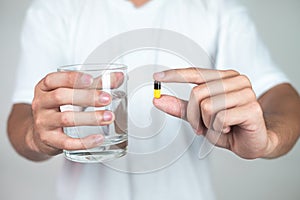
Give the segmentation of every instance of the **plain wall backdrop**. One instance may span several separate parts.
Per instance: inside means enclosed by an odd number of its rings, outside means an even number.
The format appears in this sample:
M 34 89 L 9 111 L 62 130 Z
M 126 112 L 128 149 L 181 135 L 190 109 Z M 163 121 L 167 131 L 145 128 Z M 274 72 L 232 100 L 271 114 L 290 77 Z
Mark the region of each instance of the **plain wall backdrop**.
M 1 74 L 0 89 L 1 93 L 0 117 L 0 199 L 6 200 L 15 200 L 24 199 L 37 200 L 41 199 L 48 200 L 55 200 L 55 185 L 56 177 L 59 176 L 63 158 L 61 155 L 49 161 L 41 163 L 35 163 L 28 161 L 16 154 L 10 144 L 6 135 L 6 122 L 11 106 L 11 98 L 13 90 L 15 74 L 19 56 L 19 36 L 25 12 L 31 1 L 29 0 L 0 0 L 0 42 Z M 300 191 L 299 187 L 300 183 L 300 145 L 299 141 L 292 151 L 287 155 L 278 159 L 272 160 L 267 160 L 259 159 L 251 161 L 242 160 L 228 151 L 219 149 L 215 149 L 210 156 L 212 167 L 212 174 L 217 197 L 221 200 L 263 200 L 267 199 L 278 200 L 286 199 L 291 200 L 300 199 Z M 300 91 L 300 70 L 298 64 L 300 48 L 300 0 L 240 0 L 249 10 L 249 12 L 257 26 L 258 30 L 264 41 L 269 48 L 273 58 L 282 70 L 286 73 L 297 90 Z

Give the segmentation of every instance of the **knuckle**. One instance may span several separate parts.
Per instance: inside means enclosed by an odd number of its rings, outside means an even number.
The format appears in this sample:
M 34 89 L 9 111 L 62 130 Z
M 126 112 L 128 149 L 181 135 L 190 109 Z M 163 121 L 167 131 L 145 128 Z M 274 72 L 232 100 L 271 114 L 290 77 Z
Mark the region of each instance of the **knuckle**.
M 252 85 L 250 79 L 245 75 L 240 75 L 240 79 L 244 82 L 245 82 L 248 87 L 252 87 Z
M 196 99 L 199 99 L 200 98 L 200 94 L 204 93 L 202 91 L 206 89 L 206 86 L 204 85 L 199 85 L 194 87 L 193 87 L 191 91 L 191 96 Z
M 251 102 L 250 107 L 251 111 L 257 115 L 258 115 L 262 116 L 263 114 L 262 108 L 261 108 L 260 104 L 256 101 L 252 103 Z
M 34 121 L 34 125 L 36 129 L 40 129 L 40 128 L 45 126 L 45 122 L 43 117 L 35 116 Z
M 191 96 L 194 97 L 196 96 L 199 90 L 199 86 L 196 86 L 192 88 L 191 92 Z
M 51 92 L 51 97 L 50 97 L 54 102 L 61 103 L 62 101 L 64 92 L 63 92 L 61 88 L 60 88 L 58 89 L 57 89 Z
M 234 75 L 240 75 L 240 73 L 238 71 L 231 69 L 227 70 L 225 70 L 225 74 L 226 73 Z
M 213 113 L 213 108 L 212 103 L 210 99 L 206 99 L 202 101 L 201 104 L 201 109 L 205 114 L 212 115 Z
M 72 126 L 76 123 L 73 122 L 75 121 L 74 119 L 74 115 L 73 117 L 69 114 L 72 113 L 67 111 L 65 112 L 60 113 L 60 125 L 63 126 Z
M 253 88 L 245 88 L 244 90 L 245 94 L 249 97 L 250 100 L 256 100 L 256 95 L 252 89 Z
M 228 124 L 226 122 L 225 117 L 226 115 L 224 110 L 223 110 L 219 112 L 218 112 L 215 117 L 214 122 L 214 126 L 218 128 L 216 129 L 220 129 L 224 126 L 225 128 Z
M 34 112 L 37 111 L 40 106 L 40 101 L 36 98 L 34 98 L 32 102 L 31 107 Z
M 35 95 L 38 94 L 41 89 L 40 87 L 42 83 L 44 80 L 43 78 L 42 81 L 41 79 L 37 85 L 35 85 L 34 89 L 34 93 Z
M 51 75 L 52 74 L 48 74 L 44 77 L 43 82 L 44 86 L 47 88 L 49 88 L 51 85 L 52 80 Z

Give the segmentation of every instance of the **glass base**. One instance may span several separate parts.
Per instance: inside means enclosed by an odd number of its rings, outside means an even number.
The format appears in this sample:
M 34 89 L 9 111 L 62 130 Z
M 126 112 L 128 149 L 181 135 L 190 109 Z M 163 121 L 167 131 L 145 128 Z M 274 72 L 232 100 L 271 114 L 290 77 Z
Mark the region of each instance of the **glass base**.
M 64 150 L 64 154 L 67 159 L 75 162 L 86 163 L 97 163 L 109 161 L 119 158 L 127 154 L 127 148 L 123 149 L 118 149 L 102 150 L 102 152 L 100 148 L 96 148 L 99 150 L 97 152 L 95 149 L 91 150 L 86 150 L 68 151 Z

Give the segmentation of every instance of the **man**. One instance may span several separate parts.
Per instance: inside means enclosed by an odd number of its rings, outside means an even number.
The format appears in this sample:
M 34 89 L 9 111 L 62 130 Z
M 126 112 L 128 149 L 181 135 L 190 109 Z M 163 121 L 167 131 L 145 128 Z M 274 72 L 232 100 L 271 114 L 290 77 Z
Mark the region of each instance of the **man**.
M 191 83 L 195 85 L 191 91 L 190 98 L 186 101 L 173 96 L 165 95 L 153 101 L 154 105 L 162 111 L 187 121 L 197 134 L 205 136 L 208 128 L 222 133 L 216 145 L 228 149 L 243 158 L 251 159 L 258 158 L 276 158 L 288 152 L 296 142 L 300 132 L 299 122 L 300 116 L 300 107 L 299 96 L 281 72 L 275 68 L 266 50 L 258 38 L 255 29 L 244 8 L 229 0 L 160 0 L 134 0 L 130 2 L 121 0 L 111 1 L 56 0 L 50 1 L 34 1 L 28 12 L 22 36 L 22 45 L 23 49 L 13 107 L 8 123 L 8 132 L 11 143 L 20 155 L 34 161 L 43 161 L 61 153 L 63 149 L 74 150 L 96 147 L 104 141 L 102 135 L 94 135 L 81 140 L 68 137 L 63 132 L 62 127 L 74 125 L 71 115 L 65 115 L 58 110 L 61 105 L 71 104 L 75 80 L 80 77 L 81 83 L 78 87 L 88 87 L 92 81 L 90 76 L 80 76 L 75 73 L 56 73 L 54 67 L 66 64 L 81 63 L 100 44 L 111 37 L 125 31 L 148 27 L 168 29 L 185 34 L 202 46 L 215 61 L 215 69 L 184 68 L 155 73 L 153 79 L 163 82 Z M 193 157 L 193 146 L 177 162 L 159 171 L 140 175 L 118 172 L 103 166 L 80 165 L 75 163 L 66 162 L 64 174 L 59 186 L 59 197 L 65 199 L 214 199 L 206 161 Z M 110 103 L 110 98 L 102 91 L 96 103 L 84 98 L 81 103 L 101 105 Z M 113 123 L 113 114 L 104 117 L 102 112 L 98 112 L 99 118 L 95 125 L 104 121 Z M 213 103 L 225 100 L 225 104 L 220 107 Z M 211 89 L 216 85 L 223 85 L 222 89 Z M 203 77 L 210 77 L 204 81 Z

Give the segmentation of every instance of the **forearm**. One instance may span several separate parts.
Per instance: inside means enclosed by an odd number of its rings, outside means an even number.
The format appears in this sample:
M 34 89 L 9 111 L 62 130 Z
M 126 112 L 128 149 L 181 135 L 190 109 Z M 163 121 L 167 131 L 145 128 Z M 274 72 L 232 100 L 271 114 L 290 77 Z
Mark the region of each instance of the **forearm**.
M 263 157 L 268 158 L 275 158 L 285 154 L 292 148 L 297 141 L 300 134 L 300 128 L 299 124 L 300 120 L 300 101 L 298 93 L 288 84 L 282 84 L 275 87 L 261 97 L 259 101 L 262 107 L 270 141 L 268 145 L 268 153 Z
M 35 161 L 41 161 L 46 160 L 51 157 L 48 156 L 48 155 L 38 152 L 37 148 L 34 144 L 33 139 L 33 120 L 32 116 L 31 105 L 27 104 L 18 104 L 14 105 L 8 120 L 8 126 L 7 130 L 9 139 L 15 150 L 22 156 L 30 160 Z

